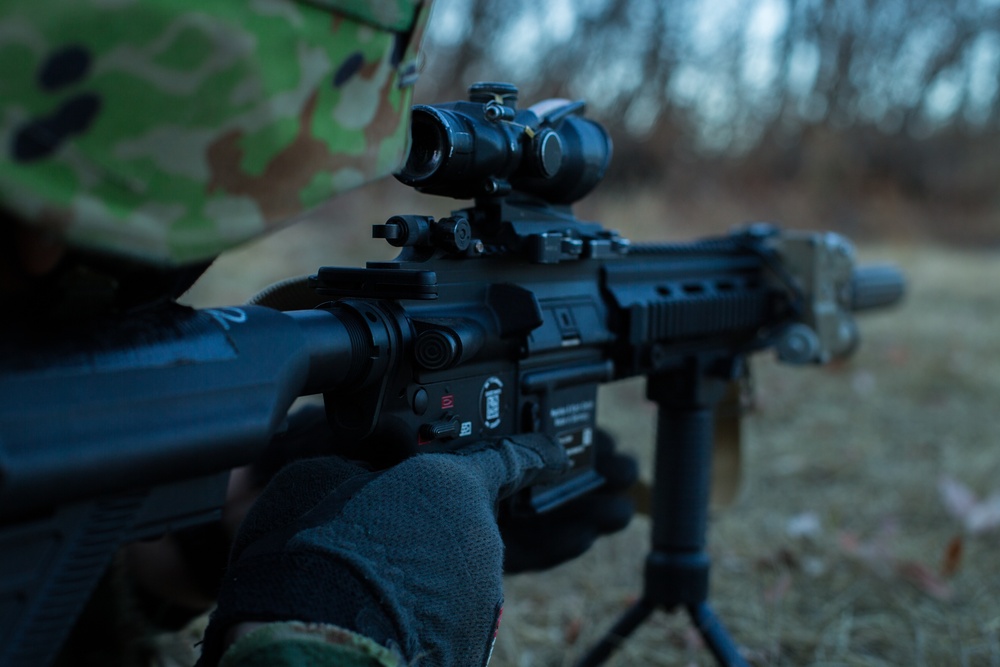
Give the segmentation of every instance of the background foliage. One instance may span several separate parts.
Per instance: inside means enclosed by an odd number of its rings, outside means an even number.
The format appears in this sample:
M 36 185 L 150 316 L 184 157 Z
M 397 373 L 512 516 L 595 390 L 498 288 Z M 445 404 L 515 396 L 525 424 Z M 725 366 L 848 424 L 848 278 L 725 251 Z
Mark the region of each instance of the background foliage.
M 900 231 L 872 201 L 887 202 L 912 218 L 908 232 L 962 243 L 979 242 L 1000 232 L 998 181 L 1000 169 L 1000 3 L 993 0 L 671 0 L 549 0 L 438 0 L 420 98 L 430 102 L 463 97 L 466 84 L 476 80 L 509 80 L 518 84 L 525 102 L 555 96 L 587 99 L 590 115 L 602 121 L 613 134 L 617 148 L 608 185 L 631 189 L 651 187 L 675 201 L 719 198 L 719 189 L 745 200 L 809 198 L 817 223 L 877 237 L 883 224 Z

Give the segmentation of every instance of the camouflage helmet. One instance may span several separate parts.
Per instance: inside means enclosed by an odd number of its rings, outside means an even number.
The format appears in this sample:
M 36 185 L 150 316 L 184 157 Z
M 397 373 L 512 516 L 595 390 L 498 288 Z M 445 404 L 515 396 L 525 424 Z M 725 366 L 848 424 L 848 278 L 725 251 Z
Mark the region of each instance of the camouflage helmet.
M 431 0 L 308 0 L 5 0 L 0 15 L 0 130 L 4 152 L 0 165 L 0 208 L 28 223 L 49 229 L 76 245 L 168 265 L 204 259 L 293 219 L 333 195 L 392 172 L 406 155 L 411 87 L 416 77 L 417 52 Z

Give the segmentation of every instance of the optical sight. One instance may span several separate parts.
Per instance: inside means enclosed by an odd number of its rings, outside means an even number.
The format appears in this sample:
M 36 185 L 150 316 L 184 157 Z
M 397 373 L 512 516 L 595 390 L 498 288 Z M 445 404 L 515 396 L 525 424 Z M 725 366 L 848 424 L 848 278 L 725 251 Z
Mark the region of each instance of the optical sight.
M 516 192 L 533 195 L 553 204 L 570 204 L 584 197 L 600 182 L 610 161 L 612 146 L 610 136 L 600 124 L 582 117 L 584 103 L 559 99 L 547 100 L 521 111 L 517 111 L 517 87 L 507 83 L 481 82 L 469 87 L 469 100 L 435 105 L 417 105 L 412 110 L 412 146 L 405 165 L 395 178 L 421 192 L 461 199 L 500 197 Z

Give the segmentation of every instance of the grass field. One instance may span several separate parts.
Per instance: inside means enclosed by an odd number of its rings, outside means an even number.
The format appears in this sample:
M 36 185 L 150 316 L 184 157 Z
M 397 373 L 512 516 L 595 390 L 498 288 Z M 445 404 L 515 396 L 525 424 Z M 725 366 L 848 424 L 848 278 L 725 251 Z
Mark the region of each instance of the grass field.
M 764 357 L 754 363 L 755 408 L 744 420 L 744 485 L 736 503 L 715 515 L 709 540 L 714 562 L 712 600 L 753 665 L 1000 665 L 1000 501 L 982 499 L 1000 491 L 1000 302 L 996 292 L 1000 256 L 927 248 L 865 250 L 862 255 L 893 259 L 906 270 L 912 288 L 903 307 L 863 319 L 863 345 L 852 360 L 829 369 L 786 367 Z M 549 574 L 509 578 L 506 621 L 497 665 L 568 665 L 641 590 L 641 569 L 649 522 L 641 516 L 621 535 L 605 540 L 586 556 Z M 682 616 L 658 614 L 628 641 L 610 665 L 713 664 Z M 632 383 L 604 392 L 602 420 L 648 468 L 654 415 L 651 409 L 634 407 L 643 387 Z M 951 492 L 970 490 L 980 503 L 949 511 L 941 486 Z
M 735 504 L 713 516 L 709 546 L 714 559 L 712 602 L 753 665 L 981 665 L 1000 667 L 1000 501 L 1000 488 L 1000 251 L 898 245 L 862 248 L 862 258 L 895 261 L 906 273 L 911 287 L 902 307 L 863 318 L 863 345 L 850 361 L 825 369 L 784 367 L 763 356 L 754 361 L 755 405 L 744 421 L 743 486 Z M 508 577 L 506 608 L 493 665 L 569 666 L 639 593 L 649 523 L 640 515 L 624 533 L 604 540 L 583 558 L 543 574 Z M 383 243 L 365 239 L 367 226 L 398 212 L 424 212 L 427 200 L 403 199 L 391 209 L 371 211 L 364 194 L 340 203 L 335 216 L 349 226 L 331 229 L 321 222 L 311 222 L 223 258 L 189 298 L 201 306 L 240 302 L 275 278 L 312 272 L 320 264 L 360 265 L 362 260 L 393 255 Z M 609 663 L 615 665 L 713 664 L 682 617 L 658 613 L 629 640 Z M 642 384 L 629 383 L 602 390 L 600 420 L 650 470 L 653 410 L 642 402 Z M 655 239 L 658 229 L 645 218 L 636 236 Z M 621 209 L 614 224 L 629 234 L 630 211 Z M 672 238 L 694 237 L 690 227 L 663 229 Z M 441 201 L 431 213 L 440 215 L 450 203 Z

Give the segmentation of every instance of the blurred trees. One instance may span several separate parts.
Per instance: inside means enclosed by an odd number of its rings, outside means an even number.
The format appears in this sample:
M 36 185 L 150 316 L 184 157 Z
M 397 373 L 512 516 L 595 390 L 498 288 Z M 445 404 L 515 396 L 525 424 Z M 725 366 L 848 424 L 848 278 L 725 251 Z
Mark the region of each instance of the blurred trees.
M 941 198 L 968 206 L 1000 206 L 1000 141 L 1000 0 L 497 0 L 440 0 L 431 35 L 429 74 L 422 81 L 424 100 L 464 95 L 464 86 L 473 80 L 494 79 L 516 81 L 525 101 L 557 95 L 587 99 L 591 115 L 608 125 L 616 138 L 616 178 L 621 182 L 663 177 L 682 188 L 705 167 L 751 187 L 763 180 L 853 190 L 889 187 L 910 198 Z

